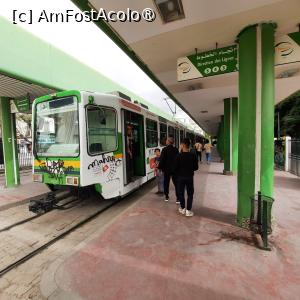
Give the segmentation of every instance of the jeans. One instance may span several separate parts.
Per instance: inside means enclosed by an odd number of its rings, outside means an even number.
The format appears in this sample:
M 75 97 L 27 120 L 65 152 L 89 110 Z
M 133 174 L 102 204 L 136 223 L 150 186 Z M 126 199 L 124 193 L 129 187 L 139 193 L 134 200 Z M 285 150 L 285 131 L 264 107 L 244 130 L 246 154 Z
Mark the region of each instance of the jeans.
M 173 174 L 167 173 L 166 173 L 165 171 L 164 176 L 164 193 L 167 198 L 169 195 L 169 189 L 170 179 L 172 178 L 173 183 L 175 188 L 176 199 L 180 199 L 178 197 L 177 178 L 178 177 Z
M 180 203 L 180 205 L 182 209 L 186 207 L 187 210 L 191 210 L 192 209 L 193 199 L 194 189 L 194 185 L 193 176 L 189 176 L 191 177 L 178 177 L 178 191 Z M 187 192 L 187 207 L 185 204 L 185 188 Z
M 210 162 L 211 158 L 211 153 L 206 153 L 206 158 L 207 162 Z
M 195 152 L 197 153 L 197 160 L 201 162 L 202 160 L 202 152 L 200 151 Z
M 164 190 L 164 174 L 163 176 L 162 172 L 159 172 L 156 177 L 156 180 L 158 188 L 158 192 L 162 192 L 163 194 Z

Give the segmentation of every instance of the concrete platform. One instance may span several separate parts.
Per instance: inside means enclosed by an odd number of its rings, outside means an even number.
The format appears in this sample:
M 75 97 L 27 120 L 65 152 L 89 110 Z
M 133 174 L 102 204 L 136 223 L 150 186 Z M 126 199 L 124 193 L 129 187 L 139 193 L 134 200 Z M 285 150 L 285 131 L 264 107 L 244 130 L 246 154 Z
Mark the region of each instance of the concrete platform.
M 40 183 L 36 183 L 32 181 L 32 174 L 31 170 L 27 170 L 20 173 L 20 179 L 21 183 L 20 186 L 13 188 L 4 188 L 5 180 L 4 173 L 0 174 L 0 211 L 7 209 L 14 206 L 20 205 L 27 202 L 31 199 L 40 195 L 47 193 L 49 190 L 46 185 Z
M 162 198 L 154 194 L 155 190 L 141 198 L 137 204 L 132 206 L 116 219 L 103 231 L 99 231 L 82 243 L 67 256 L 56 260 L 43 274 L 41 288 L 43 295 L 48 299 L 86 299 L 133 300 L 226 299 L 300 299 L 300 237 L 299 232 L 300 220 L 299 216 L 300 204 L 300 179 L 283 172 L 275 172 L 275 192 L 276 202 L 274 206 L 276 225 L 271 240 L 272 252 L 267 252 L 256 248 L 252 235 L 248 232 L 235 226 L 236 196 L 236 177 L 222 175 L 223 163 L 213 163 L 209 166 L 203 164 L 196 175 L 194 217 L 188 218 L 178 214 L 173 192 L 169 203 L 165 203 Z

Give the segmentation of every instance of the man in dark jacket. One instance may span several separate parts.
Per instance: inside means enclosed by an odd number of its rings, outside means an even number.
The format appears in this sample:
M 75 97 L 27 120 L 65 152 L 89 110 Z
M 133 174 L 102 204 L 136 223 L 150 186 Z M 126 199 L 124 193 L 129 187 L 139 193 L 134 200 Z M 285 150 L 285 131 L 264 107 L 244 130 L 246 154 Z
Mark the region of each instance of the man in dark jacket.
M 158 168 L 162 170 L 164 174 L 164 187 L 165 201 L 167 202 L 169 199 L 169 189 L 170 179 L 172 178 L 173 183 L 175 187 L 176 199 L 176 203 L 179 204 L 179 201 L 177 189 L 177 182 L 176 177 L 174 173 L 174 169 L 176 157 L 178 156 L 178 150 L 174 145 L 174 141 L 173 137 L 168 137 L 167 142 L 167 146 L 162 150 L 160 160 L 159 166 Z
M 179 212 L 185 216 L 190 217 L 194 215 L 192 211 L 191 212 L 192 207 L 194 190 L 194 183 L 193 181 L 194 171 L 198 169 L 198 164 L 196 155 L 189 150 L 190 146 L 190 139 L 185 138 L 181 144 L 182 152 L 178 155 L 176 159 L 174 171 L 177 174 L 178 197 L 180 201 L 180 205 Z M 185 188 L 188 196 L 187 201 L 187 205 L 185 205 L 185 196 L 184 198 Z

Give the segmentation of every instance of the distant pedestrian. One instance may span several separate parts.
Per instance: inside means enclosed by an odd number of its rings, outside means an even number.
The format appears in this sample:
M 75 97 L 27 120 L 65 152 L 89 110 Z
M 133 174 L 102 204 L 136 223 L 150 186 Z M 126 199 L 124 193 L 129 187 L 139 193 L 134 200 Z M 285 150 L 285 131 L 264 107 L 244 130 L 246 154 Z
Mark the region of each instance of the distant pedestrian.
M 175 161 L 178 154 L 178 150 L 174 145 L 174 141 L 173 137 L 168 137 L 166 142 L 167 146 L 163 148 L 160 159 L 159 168 L 159 169 L 163 171 L 164 175 L 164 187 L 165 201 L 168 202 L 169 200 L 169 189 L 170 179 L 172 178 L 173 183 L 175 187 L 176 201 L 177 204 L 179 204 L 178 194 L 177 189 L 176 174 L 175 176 L 174 171 Z
M 202 162 L 202 154 L 203 146 L 200 142 L 199 140 L 197 143 L 196 141 L 195 148 L 198 162 L 199 160 L 201 164 Z
M 155 151 L 155 164 L 154 169 L 155 167 L 155 174 L 157 183 L 158 191 L 155 193 L 158 194 L 164 194 L 164 175 L 162 171 L 158 167 L 159 165 L 161 152 L 159 148 L 156 148 Z
M 189 151 L 190 144 L 190 140 L 186 137 L 181 144 L 181 153 L 177 157 L 175 165 L 175 172 L 177 175 L 178 190 L 178 194 L 180 202 L 179 212 L 184 215 L 190 217 L 194 215 L 191 209 L 192 209 L 194 189 L 194 171 L 198 169 L 198 164 L 197 159 L 195 155 Z M 185 203 L 185 189 L 187 192 L 187 206 Z
M 207 164 L 209 164 L 211 160 L 211 152 L 213 147 L 212 144 L 208 141 L 210 140 L 206 140 L 204 147 L 204 149 L 205 151 Z

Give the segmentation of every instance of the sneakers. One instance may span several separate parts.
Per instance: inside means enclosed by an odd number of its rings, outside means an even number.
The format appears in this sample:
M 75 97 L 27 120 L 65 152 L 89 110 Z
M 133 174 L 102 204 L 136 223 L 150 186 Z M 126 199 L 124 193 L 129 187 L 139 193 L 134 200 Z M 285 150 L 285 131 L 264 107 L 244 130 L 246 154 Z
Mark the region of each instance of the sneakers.
M 184 208 L 179 207 L 178 212 L 179 210 L 179 213 L 186 216 L 186 217 L 190 217 L 194 216 L 194 213 L 190 210 L 188 210 Z
M 166 196 L 165 198 L 165 202 L 168 202 L 169 200 L 169 196 Z
M 185 216 L 186 210 L 187 209 L 179 207 L 178 212 L 179 210 L 179 214 L 180 212 L 183 216 L 184 214 Z
M 180 201 L 178 200 L 176 200 L 176 204 L 180 204 Z
M 185 215 L 186 217 L 190 217 L 194 216 L 194 213 L 190 210 L 186 210 Z

